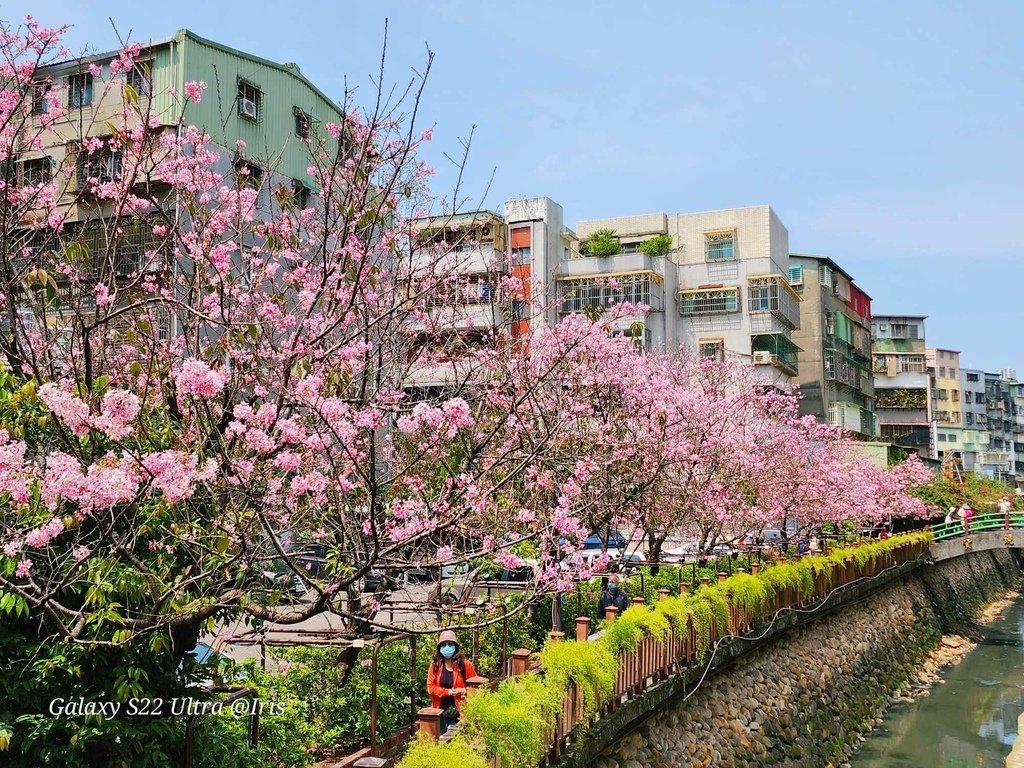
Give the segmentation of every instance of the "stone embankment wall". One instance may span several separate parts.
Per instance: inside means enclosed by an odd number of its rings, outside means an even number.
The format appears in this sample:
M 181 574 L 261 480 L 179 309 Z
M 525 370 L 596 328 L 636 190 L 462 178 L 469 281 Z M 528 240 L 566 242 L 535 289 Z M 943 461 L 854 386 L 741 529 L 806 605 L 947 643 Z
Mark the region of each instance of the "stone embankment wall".
M 860 733 L 865 732 L 945 632 L 964 632 L 973 629 L 972 619 L 988 602 L 1019 581 L 1021 570 L 1010 550 L 971 553 L 933 566 L 925 566 L 829 616 L 795 627 L 781 638 L 738 659 L 731 667 L 714 672 L 687 699 L 679 696 L 662 705 L 632 731 L 601 753 L 594 764 L 600 768 L 659 768 L 673 766 L 759 768 L 766 766 L 821 767 L 843 763 Z

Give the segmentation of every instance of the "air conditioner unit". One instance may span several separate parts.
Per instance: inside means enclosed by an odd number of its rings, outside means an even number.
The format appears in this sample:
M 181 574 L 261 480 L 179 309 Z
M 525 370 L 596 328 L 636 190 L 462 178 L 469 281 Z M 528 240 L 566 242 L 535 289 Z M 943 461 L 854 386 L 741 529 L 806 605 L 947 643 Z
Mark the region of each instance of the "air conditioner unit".
M 256 120 L 258 116 L 258 110 L 256 102 L 247 98 L 239 98 L 238 105 L 239 114 L 244 117 L 254 120 Z
M 769 365 L 773 364 L 773 359 L 775 356 L 771 353 L 767 351 L 754 351 L 752 357 L 754 365 Z

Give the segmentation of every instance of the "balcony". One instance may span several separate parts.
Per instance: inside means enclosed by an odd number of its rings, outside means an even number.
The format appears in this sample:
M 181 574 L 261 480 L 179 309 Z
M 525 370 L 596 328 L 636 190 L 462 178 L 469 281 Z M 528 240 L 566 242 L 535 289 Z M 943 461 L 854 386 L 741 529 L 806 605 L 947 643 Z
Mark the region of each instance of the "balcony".
M 799 304 L 801 299 L 782 275 L 773 274 L 750 277 L 747 280 L 747 309 L 752 316 L 758 314 L 770 314 L 791 329 L 799 327 Z
M 825 380 L 834 381 L 859 390 L 862 385 L 861 370 L 851 361 L 835 349 L 826 349 L 824 359 L 824 370 Z
M 569 277 L 558 277 L 558 289 L 561 300 L 560 313 L 582 312 L 591 307 L 606 309 L 624 303 L 645 305 L 655 312 L 664 311 L 664 289 L 661 275 L 653 271 L 631 272 L 591 274 Z M 646 256 L 643 254 L 629 254 L 629 256 Z M 578 262 L 585 262 L 590 260 L 581 258 Z
M 870 437 L 876 436 L 876 423 L 874 413 L 854 403 L 841 401 L 832 403 L 829 407 L 828 420 L 831 425 Z
M 647 254 L 637 252 L 604 257 L 585 256 L 568 260 L 559 265 L 559 279 L 601 276 L 608 276 L 625 273 L 658 272 L 658 260 L 664 257 L 653 257 Z
M 876 402 L 876 414 L 879 424 L 886 425 L 902 424 L 907 425 L 929 425 L 927 409 L 921 408 L 887 407 L 881 405 Z
M 408 387 L 457 387 L 465 383 L 472 377 L 477 366 L 477 362 L 470 357 L 462 359 L 443 362 L 417 362 L 412 364 L 405 378 L 403 386 Z
M 870 368 L 872 364 L 868 356 L 848 342 L 833 335 L 826 336 L 826 347 L 834 349 L 860 367 L 866 369 Z M 884 369 L 880 372 L 885 372 Z
M 474 245 L 456 246 L 450 249 L 438 248 L 418 248 L 411 253 L 411 269 L 415 272 L 429 274 L 431 267 L 438 274 L 508 273 L 504 254 L 496 249 L 493 243 L 481 243 Z
M 798 355 L 800 348 L 785 335 L 781 333 L 764 333 L 751 336 L 752 361 L 754 365 L 770 365 L 779 369 L 791 376 L 796 376 L 798 372 Z

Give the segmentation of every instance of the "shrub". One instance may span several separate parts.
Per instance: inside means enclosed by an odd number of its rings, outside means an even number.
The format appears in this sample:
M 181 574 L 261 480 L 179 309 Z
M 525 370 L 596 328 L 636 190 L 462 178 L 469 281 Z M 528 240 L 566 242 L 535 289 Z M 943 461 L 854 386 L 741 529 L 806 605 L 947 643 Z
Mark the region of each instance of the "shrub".
M 435 742 L 425 734 L 419 734 L 397 765 L 397 768 L 490 768 L 484 757 L 461 738 L 457 737 L 447 742 Z
M 589 713 L 596 711 L 598 704 L 612 694 L 616 677 L 617 661 L 604 643 L 566 641 L 555 643 L 548 643 L 541 652 L 540 660 L 545 672 L 545 678 L 549 686 L 564 693 L 570 680 L 574 682 L 583 694 L 584 710 Z
M 728 593 L 734 605 L 749 610 L 756 610 L 761 607 L 767 602 L 768 590 L 764 580 L 756 576 L 745 574 L 735 574 L 727 579 L 722 585 Z
M 605 623 L 602 639 L 610 653 L 617 655 L 636 650 L 646 631 L 660 641 L 664 640 L 669 628 L 668 620 L 664 615 L 644 605 L 635 605 L 628 608 L 610 624 Z
M 606 228 L 602 228 L 595 231 L 585 242 L 585 247 L 588 256 L 601 257 L 611 256 L 617 254 L 621 251 L 621 245 L 614 231 Z
M 645 254 L 653 256 L 662 256 L 667 254 L 671 251 L 672 245 L 672 237 L 666 234 L 660 234 L 642 242 L 638 247 L 639 251 Z
M 497 757 L 502 768 L 533 768 L 546 747 L 547 732 L 553 727 L 556 713 L 561 709 L 564 690 L 556 690 L 537 675 L 531 673 L 504 680 L 494 692 L 479 692 L 467 698 L 464 706 L 463 719 L 467 737 L 482 744 L 487 757 Z

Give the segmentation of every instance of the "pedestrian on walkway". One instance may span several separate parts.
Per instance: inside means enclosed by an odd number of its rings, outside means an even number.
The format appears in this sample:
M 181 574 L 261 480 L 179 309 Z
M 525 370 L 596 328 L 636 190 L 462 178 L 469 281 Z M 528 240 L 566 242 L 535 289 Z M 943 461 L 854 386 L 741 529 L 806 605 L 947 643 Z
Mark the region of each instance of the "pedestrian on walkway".
M 608 577 L 607 587 L 602 593 L 599 599 L 597 620 L 604 619 L 606 607 L 617 607 L 619 616 L 625 611 L 628 606 L 628 599 L 625 593 L 620 589 L 618 584 L 619 578 L 617 574 L 613 573 Z
M 963 522 L 963 530 L 965 534 L 970 533 L 970 521 L 973 516 L 974 512 L 970 505 L 965 502 L 961 507 L 959 511 L 960 517 Z
M 1003 516 L 1003 525 L 1004 529 L 1010 528 L 1010 512 L 1012 508 L 1012 503 L 1008 495 L 1004 495 L 999 501 L 997 505 L 997 509 Z
M 458 722 L 467 691 L 467 680 L 478 675 L 472 662 L 462 656 L 455 631 L 445 630 L 439 635 L 436 653 L 428 668 L 426 688 L 428 693 L 432 698 L 432 707 L 442 710 L 440 725 L 440 731 L 443 735 Z

